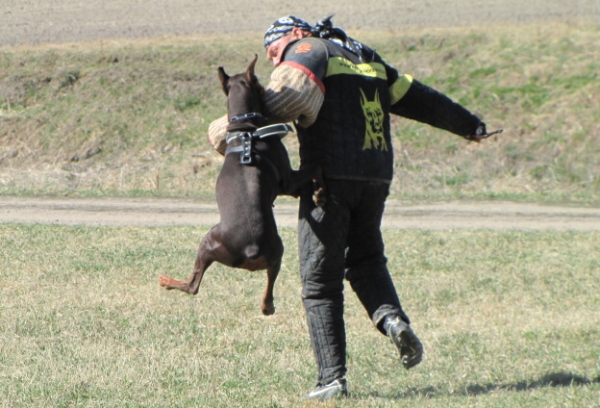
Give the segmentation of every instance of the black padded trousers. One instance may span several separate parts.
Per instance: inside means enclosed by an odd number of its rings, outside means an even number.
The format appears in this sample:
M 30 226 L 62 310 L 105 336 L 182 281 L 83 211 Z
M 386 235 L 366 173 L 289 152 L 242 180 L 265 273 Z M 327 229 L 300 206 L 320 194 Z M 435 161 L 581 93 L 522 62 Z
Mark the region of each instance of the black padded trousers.
M 307 189 L 301 193 L 298 230 L 298 241 L 302 287 L 302 298 L 313 350 L 319 370 L 318 383 L 325 384 L 346 375 L 346 342 L 343 312 L 344 308 L 343 279 L 347 279 L 376 327 L 384 334 L 383 320 L 386 315 L 398 315 L 409 324 L 409 320 L 402 310 L 398 296 L 388 270 L 380 227 L 386 199 L 389 192 L 389 185 L 384 183 L 327 179 L 327 200 L 325 208 L 315 207 L 311 192 Z

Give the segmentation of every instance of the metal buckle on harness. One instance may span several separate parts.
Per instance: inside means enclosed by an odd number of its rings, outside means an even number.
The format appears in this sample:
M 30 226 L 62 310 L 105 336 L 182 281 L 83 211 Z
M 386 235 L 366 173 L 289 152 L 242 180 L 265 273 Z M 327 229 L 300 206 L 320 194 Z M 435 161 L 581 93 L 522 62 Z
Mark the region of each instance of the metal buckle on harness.
M 242 146 L 242 151 L 240 155 L 240 164 L 251 164 L 252 162 L 251 150 L 252 146 L 252 135 L 249 133 L 244 133 L 239 135 L 239 137 L 242 143 L 241 148 Z
M 288 132 L 293 132 L 293 128 L 288 124 L 277 124 L 263 127 L 256 130 L 252 133 L 248 132 L 231 132 L 226 135 L 226 143 L 228 144 L 237 138 L 241 141 L 240 145 L 231 148 L 227 150 L 226 154 L 236 153 L 240 153 L 240 164 L 247 165 L 253 163 L 252 156 L 252 149 L 253 139 L 262 139 L 270 137 L 277 136 L 280 138 L 284 137 Z M 255 115 L 253 112 L 246 115 Z
M 243 120 L 250 119 L 256 117 L 263 117 L 262 114 L 261 114 L 257 112 L 252 112 L 241 115 L 235 116 L 230 119 L 230 122 L 238 121 Z
M 293 128 L 288 124 L 275 124 L 273 125 L 266 126 L 258 129 L 254 132 L 253 136 L 255 136 L 262 139 L 267 137 L 276 136 L 282 138 L 288 134 L 288 133 L 293 132 Z

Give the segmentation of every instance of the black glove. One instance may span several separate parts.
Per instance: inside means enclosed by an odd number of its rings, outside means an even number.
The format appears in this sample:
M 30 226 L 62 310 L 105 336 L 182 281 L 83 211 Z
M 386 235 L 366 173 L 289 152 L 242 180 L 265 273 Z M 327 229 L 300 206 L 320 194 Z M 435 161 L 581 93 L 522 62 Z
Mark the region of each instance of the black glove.
M 495 134 L 498 134 L 503 132 L 503 128 L 490 133 L 488 133 L 486 129 L 486 125 L 484 122 L 480 122 L 476 129 L 474 133 L 465 137 L 465 139 L 479 143 L 480 141 L 489 137 Z
M 480 122 L 477 126 L 477 128 L 470 134 L 466 136 L 465 135 L 465 139 L 473 141 L 478 141 L 482 139 L 482 136 L 486 134 L 486 125 L 484 122 Z

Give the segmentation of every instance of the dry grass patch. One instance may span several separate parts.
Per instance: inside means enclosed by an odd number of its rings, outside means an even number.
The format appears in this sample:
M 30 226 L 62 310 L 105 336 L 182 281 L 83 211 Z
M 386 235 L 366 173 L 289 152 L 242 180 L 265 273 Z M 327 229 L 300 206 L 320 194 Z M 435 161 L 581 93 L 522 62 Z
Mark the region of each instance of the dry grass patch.
M 265 319 L 258 309 L 265 282 L 264 272 L 251 273 L 215 265 L 208 270 L 197 297 L 164 291 L 156 281 L 161 272 L 184 277 L 191 271 L 197 243 L 207 228 L 105 228 L 0 224 L 0 340 L 0 407 L 28 406 L 233 407 L 263 406 L 272 407 L 311 406 L 300 398 L 314 383 L 315 371 L 301 306 L 295 230 L 282 229 L 286 252 L 275 292 L 277 314 Z M 351 398 L 322 406 L 359 407 L 425 406 L 429 407 L 500 406 L 594 406 L 600 404 L 600 298 L 600 237 L 598 233 L 491 231 L 414 231 L 386 230 L 389 265 L 403 301 L 426 348 L 426 358 L 420 366 L 409 372 L 401 370 L 395 348 L 371 326 L 361 306 L 348 287 L 346 314 Z

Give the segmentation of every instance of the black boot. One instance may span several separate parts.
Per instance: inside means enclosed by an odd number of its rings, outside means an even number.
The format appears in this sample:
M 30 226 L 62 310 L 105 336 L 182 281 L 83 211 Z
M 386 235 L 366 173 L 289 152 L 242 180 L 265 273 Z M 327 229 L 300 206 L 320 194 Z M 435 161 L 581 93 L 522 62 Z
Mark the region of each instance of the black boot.
M 423 347 L 420 341 L 409 325 L 405 322 L 397 315 L 389 315 L 384 318 L 383 328 L 392 341 L 396 346 L 400 352 L 401 362 L 406 369 L 409 369 L 417 365 L 421 362 L 423 354 Z

